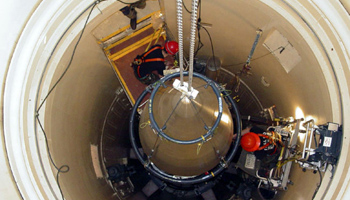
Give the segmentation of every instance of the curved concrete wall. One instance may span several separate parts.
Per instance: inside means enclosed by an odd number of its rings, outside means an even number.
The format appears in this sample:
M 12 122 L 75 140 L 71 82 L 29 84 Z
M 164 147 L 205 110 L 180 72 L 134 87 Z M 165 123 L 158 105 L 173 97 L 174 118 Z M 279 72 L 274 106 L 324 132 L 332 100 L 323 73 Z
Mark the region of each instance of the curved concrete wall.
M 223 65 L 236 64 L 245 61 L 255 36 L 255 29 L 259 27 L 264 30 L 261 42 L 266 41 L 275 29 L 286 38 L 299 53 L 301 60 L 288 74 L 283 68 L 277 59 L 271 54 L 253 62 L 253 77 L 245 80 L 257 95 L 264 106 L 277 105 L 283 115 L 294 115 L 296 107 L 300 107 L 306 115 L 312 115 L 320 123 L 331 121 L 343 124 L 344 136 L 341 158 L 332 181 L 324 181 L 316 198 L 333 199 L 341 199 L 349 196 L 348 184 L 350 176 L 347 171 L 349 164 L 349 139 L 346 134 L 349 130 L 349 81 L 349 54 L 350 44 L 349 15 L 338 1 L 333 1 L 248 1 L 202 2 L 202 21 L 213 24 L 210 32 L 214 40 L 216 52 L 223 60 Z M 39 1 L 31 0 L 24 3 L 18 0 L 5 3 L 2 12 L 1 31 L 1 63 L 0 74 L 3 81 L 1 104 L 3 105 L 1 145 L 1 197 L 8 199 L 61 199 L 55 179 L 56 172 L 50 164 L 47 154 L 44 137 L 35 119 L 36 109 L 67 64 L 74 44 L 94 1 Z M 60 175 L 63 191 L 67 199 L 113 199 L 113 192 L 101 179 L 97 179 L 92 164 L 89 145 L 98 143 L 103 118 L 119 84 L 102 52 L 90 32 L 95 27 L 123 5 L 111 0 L 99 4 L 98 9 L 94 9 L 89 23 L 72 65 L 67 74 L 38 114 L 48 133 L 49 143 L 54 159 L 58 165 L 68 164 L 72 167 L 69 173 Z M 165 0 L 163 10 L 170 28 L 175 34 L 175 2 Z M 254 55 L 259 56 L 269 52 L 260 44 Z M 269 81 L 271 86 L 267 88 L 259 83 L 262 75 Z M 210 55 L 209 40 L 203 39 L 207 46 L 201 53 Z M 307 198 L 310 192 L 302 191 L 299 199 Z M 241 66 L 237 65 L 227 68 L 236 72 Z M 121 19 L 121 23 L 129 23 Z M 329 174 L 324 177 L 329 180 Z

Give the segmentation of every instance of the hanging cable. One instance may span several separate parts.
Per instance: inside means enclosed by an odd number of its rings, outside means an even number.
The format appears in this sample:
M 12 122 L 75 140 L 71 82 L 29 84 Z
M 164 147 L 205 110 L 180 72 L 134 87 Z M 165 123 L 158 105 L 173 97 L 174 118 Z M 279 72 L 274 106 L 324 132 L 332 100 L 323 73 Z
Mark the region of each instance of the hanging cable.
M 184 0 L 181 0 L 184 7 L 187 12 L 191 14 L 191 11 L 189 11 L 184 2 L 182 1 Z
M 189 72 L 188 91 L 191 91 L 192 86 L 193 72 L 194 54 L 195 38 L 196 34 L 197 16 L 198 0 L 193 0 L 192 3 L 191 17 L 191 21 L 190 40 L 190 57 L 189 61 L 190 63 Z
M 290 43 L 286 44 L 285 46 L 281 46 L 268 53 L 265 54 L 250 60 L 250 61 L 254 61 L 262 58 L 274 53 L 275 52 L 279 50 L 280 50 L 280 51 L 285 49 L 289 44 L 290 46 Z M 242 75 L 242 71 L 238 71 L 240 72 L 235 73 L 235 77 L 237 84 L 235 88 L 235 92 L 238 93 L 240 86 L 240 76 Z M 223 67 L 228 68 L 228 67 L 232 67 L 241 66 L 243 64 L 245 67 L 246 62 L 242 62 L 240 63 L 227 65 L 223 65 Z M 245 69 L 244 67 L 243 69 Z
M 42 102 L 39 106 L 37 110 L 37 114 L 38 113 L 43 105 L 46 101 L 49 96 L 50 96 L 51 92 L 55 89 L 58 84 L 62 79 L 63 78 L 70 67 L 74 57 L 78 44 L 79 44 L 86 27 L 86 26 L 91 15 L 92 11 L 94 8 L 99 2 L 100 1 L 96 1 L 93 5 L 87 18 L 84 25 L 80 35 L 79 36 L 78 40 L 75 45 L 73 50 L 72 55 L 67 66 L 64 71 L 56 82 L 53 86 L 49 91 L 45 97 Z
M 43 133 L 45 140 L 46 147 L 50 161 L 54 167 L 57 171 L 56 176 L 56 180 L 62 199 L 63 200 L 64 200 L 64 196 L 60 185 L 59 178 L 59 174 L 61 173 L 65 173 L 69 172 L 70 168 L 68 165 L 63 165 L 59 167 L 56 165 L 52 157 L 50 149 L 48 143 L 47 135 L 37 115 L 38 122 L 41 129 Z
M 284 46 L 281 46 L 275 49 L 274 50 L 260 56 L 250 60 L 250 61 L 254 61 L 262 58 L 267 56 L 271 54 L 273 54 L 277 51 L 280 50 L 280 51 L 284 49 L 289 45 L 291 44 L 289 43 Z M 225 65 L 222 66 L 227 68 L 230 67 L 232 67 L 239 66 L 246 63 L 247 62 L 242 62 L 240 63 Z
M 158 41 L 163 30 L 163 27 L 161 27 L 159 28 L 154 30 L 154 31 L 151 38 L 149 43 L 147 47 L 144 52 L 146 53 L 149 49 L 150 49 L 151 45 L 152 44 L 154 39 L 153 39 L 157 31 L 158 31 L 158 34 L 155 41 L 153 45 L 156 45 Z
M 200 26 L 198 26 L 197 36 L 198 38 L 198 43 L 197 48 L 194 54 L 194 57 L 196 57 L 200 49 L 202 49 L 202 48 L 204 45 L 201 40 L 200 30 Z
M 163 31 L 163 25 L 159 30 L 159 31 L 156 41 L 155 40 L 154 44 L 155 46 L 158 42 L 161 35 Z
M 183 0 L 182 1 L 183 7 L 184 7 L 186 11 L 190 14 L 193 12 L 189 11 L 187 7 L 183 1 Z
M 145 53 L 148 51 L 153 41 L 153 38 L 155 34 L 157 31 L 158 30 L 160 29 L 155 29 L 153 33 L 149 43 L 144 52 Z
M 312 199 L 314 199 L 322 183 L 323 178 L 322 175 L 322 174 L 319 167 L 317 165 L 317 170 L 319 174 L 320 178 L 320 180 L 319 184 L 317 184 L 316 188 L 313 195 Z
M 75 52 L 84 32 L 87 24 L 92 13 L 92 12 L 97 4 L 103 1 L 104 0 L 100 0 L 96 1 L 80 14 L 77 19 L 91 7 L 90 11 L 85 22 L 81 32 L 77 41 L 75 45 L 70 59 L 68 64 L 66 68 L 59 78 L 52 87 L 47 94 L 36 110 L 36 119 L 38 122 L 40 128 L 43 133 L 45 140 L 46 147 L 47 151 L 50 161 L 54 167 L 57 171 L 56 176 L 56 181 L 61 195 L 63 200 L 65 199 L 60 185 L 59 176 L 60 173 L 66 173 L 70 170 L 69 166 L 65 164 L 59 167 L 54 161 L 52 157 L 48 142 L 47 135 L 39 117 L 39 112 L 49 96 L 59 83 L 65 75 L 72 63 Z M 49 60 L 52 57 L 50 56 Z
M 213 42 L 211 36 L 209 32 L 206 28 L 202 26 L 203 30 L 204 29 L 208 36 L 210 41 L 212 53 L 213 61 L 214 61 L 214 65 L 216 73 L 216 77 L 218 75 L 217 73 L 218 71 L 216 63 L 215 54 Z
M 319 166 L 315 165 L 312 163 L 302 160 L 298 160 L 298 162 L 307 163 L 307 164 L 312 166 L 315 167 L 320 177 L 320 181 L 319 182 L 316 186 L 316 188 L 313 194 L 312 199 L 313 200 L 315 198 L 318 191 L 322 183 L 323 179 L 323 177 L 320 169 Z
M 130 2 L 125 2 L 121 0 L 116 0 L 119 1 L 121 3 L 128 5 L 135 4 L 141 1 L 141 0 L 133 2 L 128 3 Z
M 178 32 L 179 50 L 179 57 L 180 75 L 180 85 L 183 86 L 183 50 L 183 28 L 182 5 L 182 0 L 177 0 L 177 24 Z

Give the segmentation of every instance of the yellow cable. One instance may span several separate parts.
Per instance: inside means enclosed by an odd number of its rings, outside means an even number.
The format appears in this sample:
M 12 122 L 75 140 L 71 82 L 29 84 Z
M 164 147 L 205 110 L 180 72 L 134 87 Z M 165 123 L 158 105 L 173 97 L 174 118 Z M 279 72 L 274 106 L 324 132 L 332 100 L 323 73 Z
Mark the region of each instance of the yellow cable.
M 154 45 L 157 44 L 158 41 L 163 30 L 163 28 L 160 28 L 160 30 L 158 34 L 157 38 L 154 44 Z
M 153 39 L 153 38 L 155 34 L 158 29 L 154 30 L 154 31 L 152 35 L 151 39 L 146 49 L 145 50 L 146 53 L 149 49 L 152 43 Z
M 295 157 L 292 157 L 280 163 L 277 163 L 276 167 L 277 165 L 277 168 L 280 168 L 284 165 L 291 161 L 293 161 L 297 160 L 297 156 L 293 156 Z

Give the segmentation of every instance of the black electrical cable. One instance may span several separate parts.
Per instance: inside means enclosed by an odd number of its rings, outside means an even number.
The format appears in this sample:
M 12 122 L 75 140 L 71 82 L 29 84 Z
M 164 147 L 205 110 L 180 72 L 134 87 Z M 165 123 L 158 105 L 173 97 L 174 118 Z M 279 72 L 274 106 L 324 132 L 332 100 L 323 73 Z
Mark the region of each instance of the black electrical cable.
M 197 55 L 199 51 L 204 45 L 201 40 L 200 29 L 201 25 L 200 27 L 200 18 L 198 19 L 197 30 L 198 28 L 197 32 L 198 42 L 197 48 L 194 53 L 194 57 L 196 57 L 196 55 Z
M 204 45 L 201 40 L 200 32 L 198 28 L 197 36 L 198 34 L 198 45 L 196 51 L 194 53 L 194 57 L 196 57 L 196 55 L 197 55 L 199 51 Z
M 65 173 L 69 172 L 70 168 L 68 165 L 63 165 L 59 167 L 57 166 L 53 160 L 50 149 L 48 143 L 47 135 L 42 125 L 40 120 L 39 119 L 37 115 L 37 119 L 40 127 L 43 132 L 44 138 L 45 138 L 45 142 L 49 158 L 52 164 L 57 171 L 56 176 L 56 181 L 62 197 L 62 200 L 64 200 L 64 196 L 60 185 L 59 178 L 59 174 L 61 173 Z
M 59 78 L 53 86 L 49 91 L 47 95 L 45 97 L 42 102 L 39 106 L 37 110 L 37 114 L 38 113 L 43 105 L 46 101 L 48 97 L 52 92 L 65 75 L 68 70 L 70 67 L 74 57 L 77 47 L 80 42 L 81 39 L 84 32 L 89 19 L 94 8 L 99 2 L 100 1 L 96 1 L 93 5 L 89 13 L 82 30 L 77 42 L 76 43 L 73 50 L 71 57 L 68 64 L 66 68 Z
M 206 32 L 207 33 L 210 40 L 212 53 L 213 60 L 216 73 L 216 77 L 218 72 L 217 68 L 215 56 L 215 54 L 213 42 L 210 34 L 208 30 L 203 26 L 202 27 Z
M 83 27 L 80 35 L 75 45 L 69 62 L 66 68 L 59 78 L 55 83 L 51 89 L 49 91 L 41 103 L 36 111 L 36 118 L 38 122 L 39 126 L 43 133 L 48 154 L 50 161 L 54 167 L 57 171 L 56 176 L 56 181 L 60 192 L 63 200 L 64 196 L 60 185 L 59 178 L 59 174 L 61 173 L 65 173 L 69 172 L 70 168 L 67 164 L 63 165 L 59 167 L 57 166 L 52 157 L 50 149 L 48 143 L 47 135 L 43 126 L 39 118 L 39 112 L 45 102 L 55 88 L 62 79 L 68 70 L 71 65 L 72 62 L 75 54 L 75 52 L 84 32 L 92 12 L 96 5 L 101 2 L 101 0 L 97 0 L 99 1 L 94 2 Z
M 137 3 L 141 1 L 141 0 L 129 3 L 130 2 L 125 2 L 120 0 L 116 0 L 119 1 L 121 3 L 128 5 Z
M 201 7 L 202 8 L 201 4 L 201 0 L 199 0 L 198 9 L 199 7 L 199 19 L 201 19 L 201 9 L 202 11 Z
M 185 5 L 183 0 L 182 1 L 183 6 L 187 12 L 191 14 L 192 12 L 187 9 L 186 5 Z
M 191 14 L 192 12 L 188 10 L 188 9 L 184 3 L 184 1 L 182 0 L 182 2 L 183 6 L 188 13 Z M 201 0 L 199 0 L 199 4 L 201 3 Z M 198 5 L 198 6 L 199 6 L 199 5 Z
M 321 185 L 323 178 L 320 170 L 318 166 L 316 166 L 319 174 L 320 176 L 320 182 L 317 186 L 314 192 L 312 199 L 314 199 Z
M 281 46 L 270 52 L 256 58 L 250 60 L 253 61 L 254 61 L 269 55 L 281 49 L 285 49 L 289 44 L 289 42 L 287 45 L 283 46 Z M 247 63 L 245 62 L 247 61 L 239 63 L 233 64 L 225 65 L 222 67 L 229 67 L 240 66 Z
M 215 53 L 212 39 L 210 34 L 208 30 L 203 26 L 201 26 L 206 32 L 208 35 L 211 45 L 212 54 L 215 59 Z M 216 65 L 215 66 L 216 68 Z
M 317 183 L 317 186 L 314 192 L 312 199 L 314 199 L 320 187 L 323 180 L 323 178 L 319 167 L 309 162 L 305 161 L 298 160 L 299 162 L 306 163 L 312 166 L 316 167 L 316 168 L 318 172 L 320 177 L 320 181 L 318 185 Z

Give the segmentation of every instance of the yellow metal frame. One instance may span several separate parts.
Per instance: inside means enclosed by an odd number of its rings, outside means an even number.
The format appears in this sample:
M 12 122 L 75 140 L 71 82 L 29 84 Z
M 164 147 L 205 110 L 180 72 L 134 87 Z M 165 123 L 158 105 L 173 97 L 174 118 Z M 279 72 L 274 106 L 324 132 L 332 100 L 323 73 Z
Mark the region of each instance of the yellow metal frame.
M 108 56 L 109 59 L 113 61 L 115 61 L 129 53 L 142 46 L 148 43 L 152 40 L 153 40 L 153 36 L 152 34 L 142 39 L 127 47 L 123 49 L 112 55 Z M 156 34 L 160 32 L 162 30 L 158 30 L 156 33 Z
M 149 37 L 153 35 L 151 35 L 143 39 L 141 43 L 136 43 L 130 46 L 130 48 L 126 48 L 124 49 L 122 50 L 123 52 L 120 54 L 119 54 L 112 59 L 111 60 L 111 56 L 107 56 L 109 59 L 114 69 L 114 70 L 119 78 L 119 79 L 124 87 L 124 88 L 132 103 L 133 104 L 135 104 L 135 100 L 128 87 L 120 72 L 114 62 L 115 61 L 122 57 L 138 48 L 143 45 L 146 44 L 151 40 L 156 40 L 151 37 Z M 107 53 L 106 50 L 105 53 Z
M 124 88 L 126 91 L 126 92 L 130 99 L 133 105 L 135 104 L 135 98 L 134 100 L 133 96 L 128 88 L 126 83 L 124 79 L 122 77 L 119 70 L 118 69 L 114 62 L 114 61 L 109 62 L 111 63 L 114 69 L 117 74 L 117 75 L 119 78 L 119 79 L 124 87 Z
M 118 45 L 122 43 L 131 38 L 140 34 L 144 31 L 152 27 L 152 24 L 150 24 L 138 30 L 132 34 L 125 37 L 106 47 L 105 50 L 109 50 Z
M 122 32 L 123 32 L 127 29 L 130 28 L 130 25 L 128 25 L 118 30 L 103 38 L 99 40 L 99 42 L 100 44 L 119 34 Z M 156 11 L 154 12 L 153 12 L 149 14 L 138 20 L 137 19 L 137 24 L 143 21 L 144 21 L 149 18 L 153 15 L 157 13 L 158 12 L 160 11 Z
M 147 29 L 152 27 L 152 24 L 149 24 L 144 27 L 136 31 L 132 34 L 123 38 L 108 46 L 104 49 L 104 53 L 108 58 L 116 73 L 132 103 L 133 104 L 135 104 L 135 100 L 127 86 L 127 85 L 116 65 L 114 62 L 115 61 L 131 52 L 140 47 L 158 38 L 153 38 L 153 36 L 157 34 L 160 35 L 163 29 L 159 29 L 153 33 L 148 36 L 121 50 L 111 55 L 109 51 L 112 48 L 128 40 L 133 37 L 138 35 Z M 104 38 L 99 41 L 99 43 L 101 43 L 107 40 L 124 31 L 128 28 L 130 27 L 130 25 L 125 27 L 124 27 Z M 139 20 L 138 19 L 138 23 L 143 21 L 149 18 L 153 15 L 160 11 L 156 11 L 146 16 Z M 163 38 L 165 39 L 165 37 L 163 34 Z

